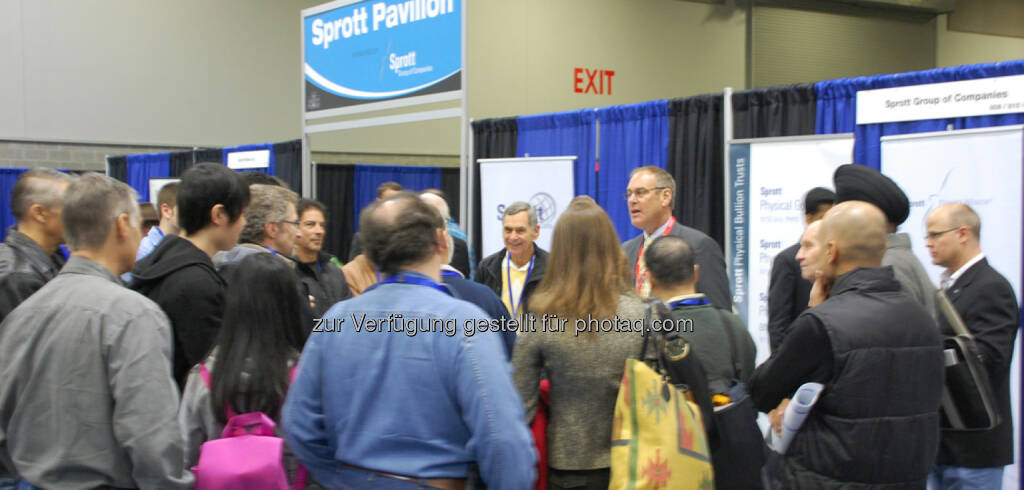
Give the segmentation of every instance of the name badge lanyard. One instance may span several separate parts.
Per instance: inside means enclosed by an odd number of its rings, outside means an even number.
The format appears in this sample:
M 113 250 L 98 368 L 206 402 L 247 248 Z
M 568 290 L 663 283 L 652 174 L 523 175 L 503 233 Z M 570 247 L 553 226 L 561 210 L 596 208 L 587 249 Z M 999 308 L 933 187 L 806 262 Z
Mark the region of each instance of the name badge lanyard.
M 506 269 L 507 281 L 509 297 L 509 305 L 513 308 L 512 315 L 514 317 L 518 315 L 524 295 L 526 285 L 532 272 L 534 264 L 535 256 L 531 257 L 528 267 L 526 275 L 524 279 L 518 302 L 514 299 L 512 282 L 511 281 L 511 270 L 512 266 L 510 252 L 506 257 L 507 266 Z
M 442 270 L 440 274 L 444 277 L 457 277 L 462 278 L 463 276 L 458 272 L 446 270 Z
M 640 291 L 643 281 L 642 277 L 640 275 L 640 265 L 646 243 L 646 240 L 642 240 L 637 259 L 634 276 L 636 283 L 636 289 Z M 676 221 L 673 215 L 670 219 L 661 236 L 667 236 L 673 228 Z
M 682 306 L 696 306 L 705 305 L 709 304 L 709 300 L 705 297 L 706 298 L 690 298 L 670 303 L 668 306 L 672 309 Z
M 428 278 L 413 275 L 409 275 L 403 272 L 399 272 L 398 274 L 387 277 L 380 281 L 377 285 L 372 286 L 366 290 L 368 291 L 382 284 L 399 283 L 430 287 L 451 296 L 451 292 L 447 287 Z

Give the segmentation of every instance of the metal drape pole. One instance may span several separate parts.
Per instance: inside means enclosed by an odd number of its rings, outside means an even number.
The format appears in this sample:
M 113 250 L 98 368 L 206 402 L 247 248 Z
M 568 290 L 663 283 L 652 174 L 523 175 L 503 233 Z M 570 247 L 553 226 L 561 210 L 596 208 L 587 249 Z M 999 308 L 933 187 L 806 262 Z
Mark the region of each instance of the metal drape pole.
M 727 272 L 727 276 L 731 278 L 732 266 L 730 259 L 732 252 L 732 229 L 730 221 L 731 197 L 730 193 L 732 174 L 730 166 L 729 150 L 730 144 L 733 139 L 733 118 L 732 95 L 734 90 L 730 87 L 726 87 L 723 92 L 723 159 L 722 164 L 724 168 L 723 195 L 725 204 L 723 216 L 724 222 L 724 247 Z

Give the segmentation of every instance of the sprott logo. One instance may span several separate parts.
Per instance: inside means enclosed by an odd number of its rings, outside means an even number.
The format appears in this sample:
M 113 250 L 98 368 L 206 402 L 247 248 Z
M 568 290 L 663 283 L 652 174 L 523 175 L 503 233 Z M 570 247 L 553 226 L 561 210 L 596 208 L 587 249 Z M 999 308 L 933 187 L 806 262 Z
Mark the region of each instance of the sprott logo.
M 549 194 L 543 192 L 539 192 L 530 197 L 529 203 L 537 210 L 538 222 L 541 225 L 550 225 L 558 213 L 557 204 L 554 198 Z

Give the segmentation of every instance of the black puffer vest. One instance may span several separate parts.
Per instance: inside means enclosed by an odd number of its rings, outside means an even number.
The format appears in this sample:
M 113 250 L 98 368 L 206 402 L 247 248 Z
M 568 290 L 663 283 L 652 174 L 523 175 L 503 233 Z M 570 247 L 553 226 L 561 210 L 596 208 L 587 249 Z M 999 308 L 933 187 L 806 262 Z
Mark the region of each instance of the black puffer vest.
M 831 344 L 834 358 L 833 375 L 784 457 L 775 463 L 778 487 L 788 489 L 852 489 L 870 488 L 901 489 L 924 489 L 927 475 L 934 464 L 939 442 L 939 408 L 943 384 L 943 360 L 940 336 L 933 319 L 912 297 L 901 290 L 890 267 L 856 269 L 837 278 L 828 301 L 803 313 L 813 315 L 823 323 Z

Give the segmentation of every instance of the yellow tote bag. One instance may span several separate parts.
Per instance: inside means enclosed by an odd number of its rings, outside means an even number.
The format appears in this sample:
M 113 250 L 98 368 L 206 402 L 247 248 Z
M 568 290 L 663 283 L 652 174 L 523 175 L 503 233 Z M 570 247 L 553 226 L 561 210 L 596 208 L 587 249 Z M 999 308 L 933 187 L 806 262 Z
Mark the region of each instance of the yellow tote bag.
M 699 408 L 688 398 L 685 390 L 675 387 L 646 363 L 634 358 L 628 358 L 615 406 L 611 445 L 611 467 L 610 490 L 659 490 L 677 489 L 710 490 L 714 488 L 710 454 Z

